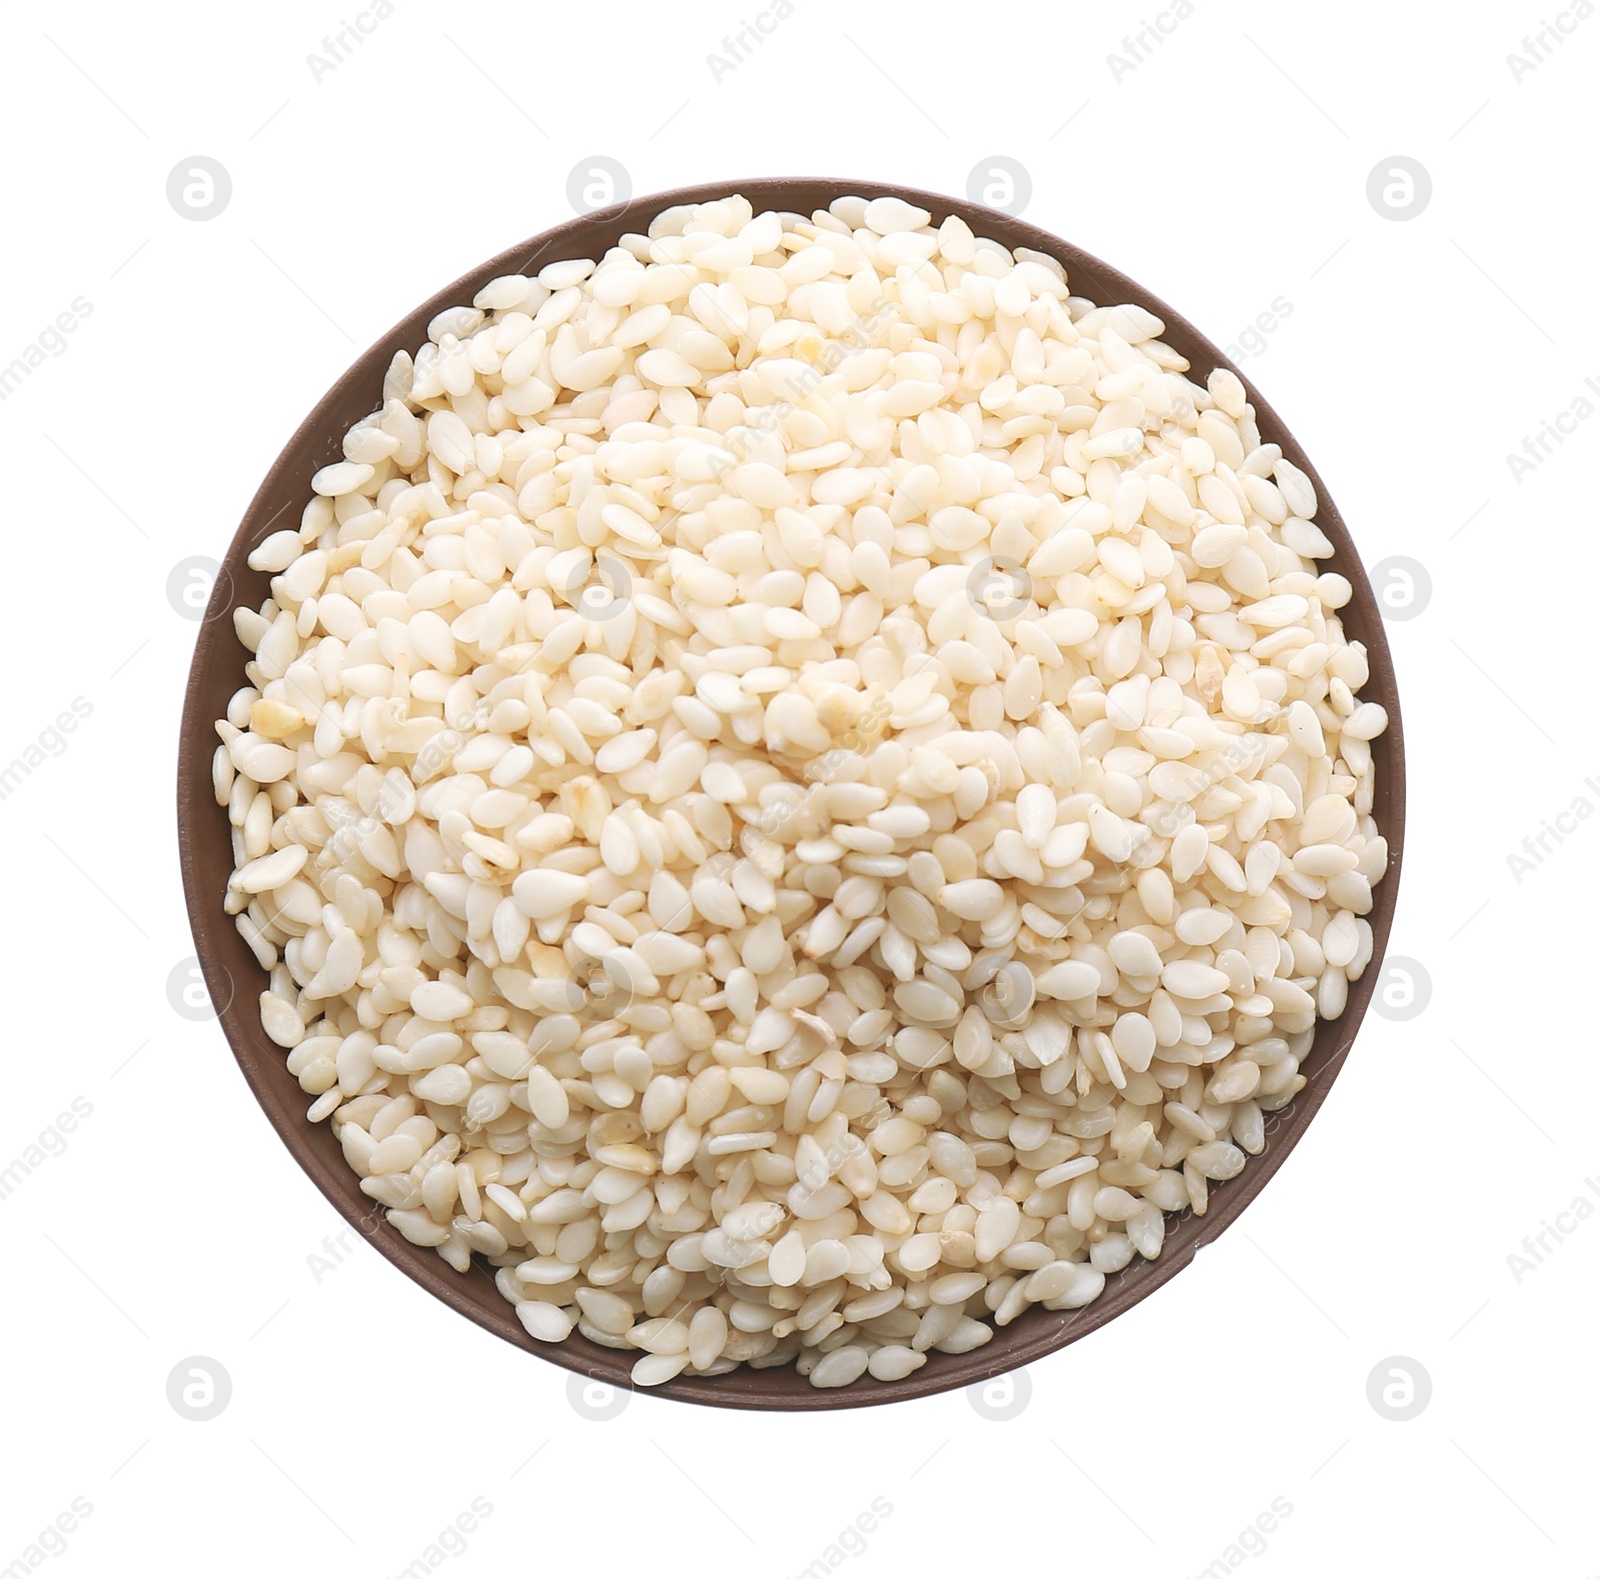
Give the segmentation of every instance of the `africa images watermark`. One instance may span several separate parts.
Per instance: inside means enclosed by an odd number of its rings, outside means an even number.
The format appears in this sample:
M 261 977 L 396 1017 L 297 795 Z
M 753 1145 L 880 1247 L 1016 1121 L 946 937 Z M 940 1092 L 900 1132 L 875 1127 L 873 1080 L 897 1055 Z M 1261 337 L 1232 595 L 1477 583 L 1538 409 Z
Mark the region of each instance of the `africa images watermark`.
M 66 336 L 74 331 L 82 320 L 93 314 L 93 303 L 81 294 L 41 330 L 35 340 L 24 346 L 9 364 L 0 365 L 0 402 L 8 399 L 37 368 L 44 365 L 47 359 L 62 356 L 69 346 Z
M 1593 15 L 1595 10 L 1594 0 L 1579 0 L 1569 9 L 1558 12 L 1553 20 L 1541 19 L 1540 31 L 1523 37 L 1520 52 L 1509 52 L 1506 59 L 1515 84 L 1520 86 L 1525 78 L 1556 53 L 1577 30 L 1579 24 Z
M 375 1201 L 361 1219 L 360 1232 L 348 1226 L 336 1236 L 330 1234 L 325 1236 L 318 1251 L 308 1253 L 305 1260 L 314 1283 L 319 1285 L 327 1277 L 346 1263 L 361 1242 L 362 1235 L 369 1237 L 383 1225 L 386 1209 L 382 1203 Z
M 81 1523 L 93 1514 L 95 1505 L 85 1496 L 79 1495 L 30 1541 L 16 1557 L 0 1570 L 0 1579 L 19 1579 L 39 1568 L 50 1558 L 60 1556 L 66 1551 L 69 1539 Z
M 466 1551 L 470 1538 L 495 1510 L 487 1497 L 479 1495 L 429 1542 L 415 1558 L 397 1573 L 394 1579 L 424 1579 L 447 1561 L 458 1557 Z
M 899 317 L 898 306 L 882 293 L 870 304 L 867 317 L 856 316 L 849 327 L 840 335 L 825 342 L 814 357 L 805 360 L 800 370 L 784 377 L 785 397 L 764 410 L 756 421 L 739 425 L 724 435 L 724 447 L 711 455 L 711 470 L 718 479 L 729 468 L 743 462 L 758 442 L 771 435 L 833 374 L 857 354 L 876 347 L 879 330 Z
M 68 1136 L 78 1128 L 80 1121 L 94 1114 L 93 1103 L 86 1097 L 81 1095 L 72 1099 L 71 1103 L 6 1165 L 0 1169 L 0 1201 L 7 1199 L 20 1187 L 23 1181 L 52 1158 L 61 1155 L 69 1145 Z
M 1118 864 L 1137 867 L 1150 865 L 1158 841 L 1171 839 L 1198 818 L 1192 802 L 1204 793 L 1264 757 L 1270 743 L 1268 732 L 1252 729 L 1229 740 L 1205 766 L 1194 766 L 1189 769 L 1188 798 L 1181 801 L 1162 803 L 1138 835 L 1132 837 L 1126 856 Z M 1265 724 L 1272 715 L 1264 709 L 1252 722 Z
M 1294 303 L 1281 293 L 1237 333 L 1233 341 L 1224 346 L 1224 355 L 1236 364 L 1264 354 L 1268 348 L 1268 338 L 1294 310 Z
M 305 57 L 314 83 L 318 84 L 351 57 L 384 20 L 394 14 L 396 7 L 394 0 L 377 0 L 371 9 L 358 11 L 353 20 L 341 19 L 341 29 L 335 34 L 323 36 L 321 53 L 311 52 Z
M 400 787 L 386 776 L 380 785 L 373 813 L 359 817 L 346 810 L 329 818 L 333 833 L 324 848 L 334 864 L 342 865 L 361 852 L 363 844 L 398 813 L 413 791 Z M 425 784 L 467 743 L 469 732 L 485 727 L 488 717 L 488 708 L 480 701 L 476 709 L 462 715 L 442 728 L 427 741 L 415 759 L 410 775 L 413 786 Z
M 1123 79 L 1154 55 L 1167 38 L 1177 31 L 1179 25 L 1195 13 L 1196 7 L 1194 0 L 1179 0 L 1171 9 L 1157 12 L 1154 19 L 1142 18 L 1140 30 L 1122 39 L 1122 52 L 1112 51 L 1105 58 L 1115 84 L 1120 85 Z
M 1554 1220 L 1542 1219 L 1540 1233 L 1525 1236 L 1521 1244 L 1521 1253 L 1514 1251 L 1507 1255 L 1506 1262 L 1515 1283 L 1520 1285 L 1524 1278 L 1541 1267 L 1557 1247 L 1582 1223 L 1595 1214 L 1600 1197 L 1600 1177 L 1591 1176 L 1583 1179 L 1583 1189 L 1589 1193 L 1576 1196 L 1566 1208 L 1555 1213 Z
M 1513 479 L 1520 486 L 1526 476 L 1532 473 L 1589 418 L 1595 413 L 1596 405 L 1590 396 L 1600 399 L 1600 380 L 1591 375 L 1585 381 L 1586 393 L 1580 393 L 1555 418 L 1543 420 L 1537 432 L 1524 438 L 1521 454 L 1509 451 L 1505 457 Z
M 721 54 L 713 51 L 705 57 L 715 83 L 719 83 L 753 55 L 782 22 L 795 13 L 794 0 L 779 0 L 771 9 L 758 12 L 753 22 L 741 19 L 740 31 L 723 37 Z
M 8 763 L 0 764 L 0 801 L 9 798 L 31 774 L 44 765 L 48 758 L 63 755 L 69 743 L 67 737 L 93 712 L 93 704 L 82 696 L 78 696 L 47 726 Z
M 1583 780 L 1584 788 L 1591 793 L 1575 795 L 1569 805 L 1551 817 L 1542 819 L 1540 830 L 1523 838 L 1520 854 L 1514 851 L 1507 854 L 1507 864 L 1515 882 L 1518 886 L 1553 854 L 1554 850 L 1579 830 L 1581 824 L 1595 814 L 1600 802 L 1600 782 L 1592 777 Z
M 887 1497 L 880 1495 L 873 1498 L 869 1507 L 856 1516 L 822 1552 L 795 1575 L 793 1579 L 825 1579 L 849 1558 L 861 1555 L 866 1549 L 869 1537 L 895 1510 Z
M 1259 1556 L 1267 1549 L 1267 1538 L 1295 1509 L 1286 1496 L 1279 1495 L 1248 1525 L 1240 1532 L 1235 1541 L 1229 1544 L 1218 1557 L 1199 1573 L 1196 1579 L 1223 1579 L 1243 1564 L 1247 1558 Z

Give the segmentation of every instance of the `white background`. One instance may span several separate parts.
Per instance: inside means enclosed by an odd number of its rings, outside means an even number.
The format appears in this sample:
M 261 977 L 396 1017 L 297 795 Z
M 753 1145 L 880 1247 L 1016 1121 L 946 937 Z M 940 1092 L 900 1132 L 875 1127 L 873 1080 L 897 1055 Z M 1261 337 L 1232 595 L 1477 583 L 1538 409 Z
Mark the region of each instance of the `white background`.
M 666 1574 L 801 1573 L 878 1496 L 893 1505 L 848 1574 L 995 1570 L 1198 1575 L 1278 1496 L 1293 1508 L 1243 1571 L 1318 1576 L 1365 1569 L 1584 1576 L 1600 1568 L 1589 1426 L 1598 1371 L 1590 1317 L 1600 1226 L 1587 1220 L 1519 1283 L 1506 1258 L 1600 1176 L 1593 1112 L 1592 914 L 1600 829 L 1587 822 L 1518 884 L 1505 858 L 1600 775 L 1592 712 L 1596 420 L 1518 483 L 1505 456 L 1600 377 L 1590 167 L 1600 19 L 1517 82 L 1506 59 L 1549 8 L 1205 1 L 1119 83 L 1106 58 L 1156 5 L 867 6 L 800 0 L 753 57 L 715 82 L 705 56 L 760 5 L 552 7 L 406 0 L 319 82 L 306 59 L 364 0 L 290 0 L 267 8 L 7 5 L 0 138 L 7 150 L 0 366 L 81 295 L 93 310 L 0 406 L 6 565 L 2 761 L 18 755 L 78 696 L 93 712 L 0 806 L 9 917 L 0 1167 L 80 1097 L 93 1113 L 0 1203 L 4 1341 L 0 1571 L 77 1496 L 93 1508 L 45 1573 L 397 1575 L 477 1496 L 494 1509 L 444 1573 L 554 1573 L 596 1563 Z M 569 1401 L 566 1372 L 502 1344 L 432 1300 L 361 1243 L 319 1281 L 307 1259 L 345 1226 L 285 1153 L 238 1074 L 216 1025 L 174 1012 L 167 984 L 192 953 L 175 862 L 173 784 L 179 700 L 197 626 L 168 603 L 168 573 L 190 555 L 220 557 L 258 480 L 301 417 L 361 348 L 448 279 L 569 215 L 568 173 L 593 154 L 621 160 L 637 192 L 759 174 L 848 174 L 964 193 L 973 167 L 997 153 L 1022 161 L 1034 185 L 1026 216 L 1130 272 L 1225 345 L 1279 295 L 1293 308 L 1244 366 L 1315 458 L 1369 565 L 1399 554 L 1427 567 L 1431 604 L 1391 630 L 1408 724 L 1412 824 L 1393 949 L 1426 967 L 1432 1001 L 1409 1021 L 1371 1017 L 1318 1122 L 1247 1218 L 1159 1295 L 1031 1370 L 1028 1407 L 994 1422 L 963 1395 L 817 1418 L 737 1415 L 637 1396 L 615 1420 L 586 1419 Z M 227 210 L 198 224 L 168 205 L 168 172 L 195 154 L 221 161 L 234 186 Z M 1368 172 L 1395 154 L 1421 161 L 1434 189 L 1424 213 L 1396 223 L 1368 203 Z M 198 1354 L 231 1375 L 229 1407 L 202 1424 L 168 1406 L 168 1372 Z M 1432 1379 L 1427 1409 L 1396 1423 L 1368 1404 L 1368 1374 L 1393 1355 Z

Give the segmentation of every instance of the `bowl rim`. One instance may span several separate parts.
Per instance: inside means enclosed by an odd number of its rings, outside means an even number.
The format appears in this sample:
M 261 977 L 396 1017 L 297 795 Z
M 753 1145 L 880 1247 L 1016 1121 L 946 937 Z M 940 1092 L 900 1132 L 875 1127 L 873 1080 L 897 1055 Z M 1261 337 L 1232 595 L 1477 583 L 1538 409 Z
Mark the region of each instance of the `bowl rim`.
M 1159 1258 L 1108 1276 L 1102 1296 L 1078 1311 L 1049 1312 L 1035 1306 L 984 1346 L 961 1355 L 928 1354 L 928 1363 L 899 1382 L 859 1381 L 841 1389 L 815 1389 L 789 1365 L 758 1369 L 745 1365 L 711 1378 L 679 1377 L 645 1391 L 654 1396 L 722 1408 L 810 1410 L 865 1407 L 978 1385 L 1075 1343 L 1162 1288 L 1234 1222 L 1275 1175 L 1319 1110 L 1350 1051 L 1380 977 L 1399 892 L 1406 810 L 1404 733 L 1393 659 L 1378 603 L 1350 533 L 1313 463 L 1251 380 L 1184 316 L 1104 261 L 1026 220 L 962 198 L 885 181 L 818 177 L 764 177 L 706 182 L 634 197 L 547 228 L 468 271 L 400 319 L 349 365 L 295 430 L 261 481 L 225 553 L 201 622 L 184 696 L 177 767 L 178 843 L 186 905 L 199 963 L 223 1033 L 252 1093 L 295 1161 L 339 1213 L 391 1262 L 435 1297 L 495 1335 L 571 1372 L 569 1392 L 590 1378 L 630 1392 L 634 1351 L 607 1349 L 575 1333 L 557 1345 L 531 1339 L 479 1257 L 468 1275 L 455 1274 L 433 1251 L 413 1245 L 385 1222 L 382 1207 L 362 1194 L 327 1125 L 305 1120 L 306 1097 L 259 1025 L 255 992 L 241 991 L 228 960 L 253 982 L 265 977 L 222 907 L 216 853 L 228 854 L 227 821 L 210 788 L 217 693 L 225 700 L 243 681 L 244 651 L 234 635 L 230 610 L 269 577 L 249 570 L 245 558 L 291 506 L 304 507 L 312 471 L 336 458 L 345 429 L 377 405 L 383 373 L 396 350 L 418 347 L 434 314 L 469 302 L 489 279 L 570 257 L 600 257 L 604 247 L 669 208 L 740 194 L 756 207 L 806 214 L 846 195 L 894 196 L 932 213 L 935 223 L 954 213 L 979 235 L 1055 257 L 1098 305 L 1138 304 L 1164 321 L 1163 341 L 1189 357 L 1191 379 L 1216 366 L 1234 371 L 1246 388 L 1264 442 L 1275 442 L 1317 489 L 1317 525 L 1336 547 L 1329 562 L 1352 583 L 1352 601 L 1341 613 L 1348 634 L 1365 643 L 1371 674 L 1362 696 L 1384 704 L 1390 725 L 1374 744 L 1380 831 L 1388 841 L 1389 863 L 1369 914 L 1374 953 L 1337 1020 L 1321 1021 L 1301 1070 L 1308 1082 L 1288 1106 L 1269 1116 L 1269 1143 L 1234 1180 L 1212 1186 L 1207 1214 L 1166 1214 L 1167 1238 Z

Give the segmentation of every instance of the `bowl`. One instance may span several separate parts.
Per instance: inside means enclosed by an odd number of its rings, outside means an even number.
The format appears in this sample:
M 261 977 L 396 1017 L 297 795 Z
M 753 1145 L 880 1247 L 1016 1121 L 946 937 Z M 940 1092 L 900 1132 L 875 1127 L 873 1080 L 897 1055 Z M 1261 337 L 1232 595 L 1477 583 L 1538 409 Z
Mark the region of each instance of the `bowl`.
M 244 650 L 235 638 L 229 610 L 240 602 L 256 608 L 268 594 L 269 574 L 249 569 L 246 556 L 284 520 L 297 521 L 314 471 L 338 459 L 345 430 L 376 407 L 384 374 L 395 351 L 422 343 L 435 313 L 470 300 L 492 278 L 566 258 L 599 257 L 626 232 L 643 230 L 660 210 L 741 192 L 755 207 L 808 214 L 844 194 L 894 195 L 931 212 L 935 225 L 951 213 L 1005 246 L 1045 252 L 1062 262 L 1073 289 L 1100 304 L 1137 303 L 1164 321 L 1166 342 L 1191 360 L 1191 377 L 1232 365 L 1209 339 L 1147 290 L 1100 261 L 1018 217 L 944 195 L 874 181 L 766 178 L 710 183 L 642 197 L 569 220 L 482 263 L 404 317 L 344 373 L 295 432 L 260 485 L 223 559 L 197 640 L 183 710 L 178 770 L 179 847 L 186 900 L 201 969 L 225 1036 L 252 1092 L 294 1159 L 346 1220 L 423 1289 L 507 1342 L 594 1380 L 629 1389 L 633 1353 L 601 1347 L 576 1333 L 559 1345 L 530 1339 L 483 1262 L 458 1275 L 431 1250 L 414 1246 L 387 1224 L 378 1205 L 363 1193 L 328 1124 L 307 1121 L 308 1100 L 258 1021 L 256 1003 L 266 975 L 222 907 L 233 865 L 228 821 L 211 793 L 212 726 L 243 679 Z M 1030 1309 L 981 1348 L 959 1355 L 929 1354 L 927 1365 L 901 1380 L 818 1390 L 789 1366 L 737 1369 L 711 1378 L 680 1377 L 648 1390 L 659 1397 L 730 1408 L 828 1410 L 910 1399 L 986 1381 L 1082 1339 L 1157 1291 L 1233 1223 L 1271 1179 L 1308 1127 L 1343 1065 L 1379 979 L 1398 892 L 1405 810 L 1403 730 L 1393 665 L 1379 609 L 1354 544 L 1316 469 L 1247 375 L 1234 368 L 1246 385 L 1261 433 L 1312 479 L 1320 502 L 1317 523 L 1336 548 L 1328 567 L 1349 578 L 1355 593 L 1342 615 L 1347 633 L 1367 646 L 1371 675 L 1362 695 L 1386 707 L 1390 727 L 1373 743 L 1377 777 L 1374 817 L 1389 843 L 1389 869 L 1375 892 L 1373 958 L 1337 1020 L 1319 1022 L 1311 1051 L 1301 1064 L 1308 1083 L 1290 1105 L 1269 1116 L 1266 1148 L 1233 1180 L 1213 1187 L 1207 1214 L 1169 1216 L 1162 1254 L 1109 1277 L 1101 1297 L 1076 1312 Z

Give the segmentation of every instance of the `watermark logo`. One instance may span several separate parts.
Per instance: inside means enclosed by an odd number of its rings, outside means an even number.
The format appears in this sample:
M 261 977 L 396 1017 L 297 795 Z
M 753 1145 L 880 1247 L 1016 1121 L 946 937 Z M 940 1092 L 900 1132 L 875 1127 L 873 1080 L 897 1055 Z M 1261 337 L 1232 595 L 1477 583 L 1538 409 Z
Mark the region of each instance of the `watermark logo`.
M 1403 221 L 1417 217 L 1426 209 L 1431 199 L 1432 184 L 1429 172 L 1418 160 L 1405 155 L 1395 155 L 1379 160 L 1367 177 L 1366 191 L 1369 204 L 1380 217 L 1394 221 Z
M 598 1378 L 587 1377 L 574 1373 L 568 1377 L 566 1391 L 569 1404 L 575 1413 L 583 1418 L 594 1421 L 609 1421 L 621 1415 L 631 1400 L 631 1390 L 614 1388 Z
M 1019 1027 L 1031 1008 L 1036 996 L 1035 978 L 1029 967 L 1020 960 L 1011 959 L 1000 965 L 994 976 L 978 991 L 978 1002 L 982 1012 L 989 1021 L 1002 1027 Z
M 974 565 L 965 583 L 968 600 L 976 611 L 1001 623 L 1017 618 L 1030 606 L 1033 598 L 1033 586 L 1030 575 L 1018 561 L 1008 558 L 986 556 Z
M 567 177 L 566 190 L 569 203 L 575 213 L 584 214 L 619 203 L 627 202 L 632 194 L 631 178 L 627 169 L 615 158 L 597 155 L 581 159 L 573 168 Z
M 1389 1421 L 1404 1422 L 1416 1418 L 1428 1407 L 1432 1392 L 1431 1377 L 1420 1361 L 1398 1354 L 1381 1360 L 1368 1375 L 1366 1386 L 1368 1400 L 1375 1413 Z
M 166 192 L 169 204 L 180 217 L 194 221 L 210 220 L 221 214 L 228 207 L 232 193 L 231 177 L 225 167 L 213 157 L 196 155 L 187 157 L 174 166 L 167 179 Z
M 987 1421 L 1008 1421 L 1017 1418 L 1028 1408 L 1032 1395 L 1031 1379 L 1026 1369 L 1018 1369 L 966 1388 L 966 1395 L 972 1410 Z
M 1431 576 L 1420 562 L 1405 556 L 1391 556 L 1375 564 L 1369 572 L 1369 579 L 1375 591 L 1381 616 L 1387 622 L 1404 622 L 1417 618 L 1425 611 L 1432 598 Z
M 602 556 L 595 559 L 593 576 L 586 576 L 581 565 L 576 567 L 565 583 L 559 589 L 573 607 L 587 619 L 595 621 L 609 621 L 621 615 L 629 605 L 633 584 L 631 575 L 623 562 L 614 558 Z
M 1404 1021 L 1417 1018 L 1426 1010 L 1432 995 L 1431 979 L 1428 972 L 1418 961 L 1404 956 L 1391 955 L 1385 957 L 1373 1001 L 1374 1010 L 1384 1018 L 1394 1021 Z
M 167 1397 L 174 1411 L 184 1419 L 197 1422 L 211 1421 L 228 1407 L 232 1393 L 231 1377 L 221 1362 L 206 1356 L 192 1356 L 179 1361 L 169 1374 L 166 1384 Z
M 212 1003 L 197 956 L 192 955 L 179 960 L 172 968 L 166 980 L 166 995 L 172 1009 L 183 1018 L 197 1022 L 215 1019 L 221 1011 L 227 1007 L 232 997 L 232 981 L 228 980 L 228 999 L 219 1007 Z
M 229 595 L 220 602 L 217 617 L 228 615 L 231 605 L 231 579 L 216 560 L 204 555 L 195 555 L 179 561 L 169 572 L 165 588 L 168 605 L 183 618 L 196 622 L 204 621 L 217 577 L 222 576 Z
M 620 953 L 581 961 L 566 990 L 567 1010 L 585 1023 L 594 1024 L 616 1019 L 636 1000 L 636 985 L 631 978 L 624 957 Z
M 1031 178 L 1025 166 L 1019 161 L 1009 156 L 993 155 L 978 162 L 969 174 L 966 189 L 969 200 L 1014 215 L 1020 215 L 1026 208 L 1032 196 Z

